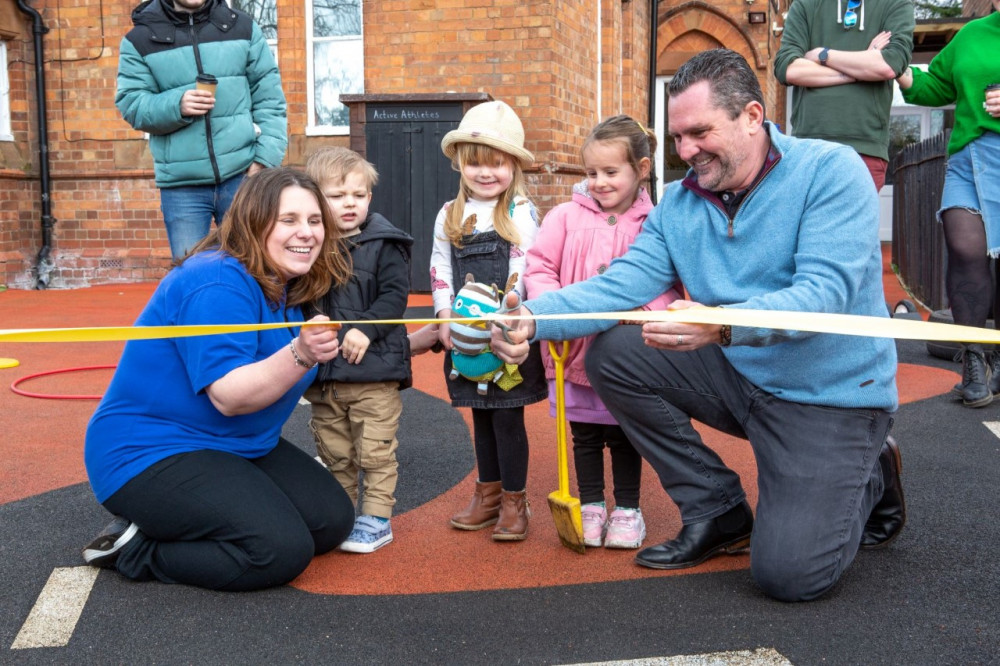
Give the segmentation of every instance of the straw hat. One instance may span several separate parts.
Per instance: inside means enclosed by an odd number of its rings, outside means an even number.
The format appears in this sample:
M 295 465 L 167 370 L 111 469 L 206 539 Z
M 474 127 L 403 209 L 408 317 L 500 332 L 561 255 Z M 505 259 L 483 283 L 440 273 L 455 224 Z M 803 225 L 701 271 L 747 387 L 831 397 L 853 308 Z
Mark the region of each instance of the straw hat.
M 529 167 L 534 161 L 534 155 L 524 148 L 524 130 L 521 122 L 512 108 L 502 101 L 493 101 L 480 104 L 471 108 L 463 117 L 458 128 L 447 133 L 442 140 L 442 150 L 449 159 L 454 159 L 457 148 L 456 144 L 464 142 L 481 144 L 489 146 L 511 155 L 520 162 L 522 167 Z

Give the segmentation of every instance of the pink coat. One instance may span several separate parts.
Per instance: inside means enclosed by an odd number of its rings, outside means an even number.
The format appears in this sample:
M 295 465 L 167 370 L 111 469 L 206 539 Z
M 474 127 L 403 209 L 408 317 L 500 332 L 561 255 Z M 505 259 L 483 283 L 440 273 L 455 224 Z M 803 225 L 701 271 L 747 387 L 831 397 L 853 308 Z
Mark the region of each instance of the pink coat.
M 527 253 L 527 266 L 524 281 L 528 299 L 602 273 L 614 258 L 623 255 L 635 239 L 653 206 L 645 189 L 640 189 L 639 195 L 629 210 L 620 215 L 607 215 L 589 195 L 584 182 L 573 187 L 572 201 L 561 204 L 550 211 L 544 218 L 534 244 Z M 593 335 L 571 341 L 569 355 L 565 365 L 565 379 L 572 383 L 589 386 L 584 367 L 584 356 L 593 340 Z M 681 297 L 682 289 L 679 284 L 671 287 L 643 308 L 647 310 L 665 309 L 668 304 Z M 547 344 L 542 344 L 542 351 L 548 379 L 554 378 L 554 365 L 547 348 Z

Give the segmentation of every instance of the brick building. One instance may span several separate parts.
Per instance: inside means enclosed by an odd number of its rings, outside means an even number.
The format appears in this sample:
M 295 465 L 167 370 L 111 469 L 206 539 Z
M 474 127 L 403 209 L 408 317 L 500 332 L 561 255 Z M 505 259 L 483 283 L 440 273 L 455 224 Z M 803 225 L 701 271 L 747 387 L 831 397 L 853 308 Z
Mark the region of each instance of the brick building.
M 290 141 L 285 163 L 299 166 L 316 146 L 330 143 L 364 148 L 365 109 L 376 103 L 430 102 L 470 104 L 487 96 L 509 102 L 521 115 L 536 163 L 528 172 L 530 193 L 543 212 L 567 198 L 571 185 L 582 177 L 577 150 L 584 135 L 601 117 L 624 112 L 654 126 L 662 137 L 657 172 L 676 177 L 663 137 L 663 84 L 682 62 L 700 50 L 724 45 L 743 54 L 759 74 L 771 118 L 784 119 L 784 89 L 775 83 L 769 67 L 787 0 L 661 0 L 611 0 L 246 0 L 234 3 L 257 15 L 276 52 L 288 104 Z M 130 14 L 136 0 L 0 0 L 0 118 L 0 283 L 13 288 L 59 288 L 158 279 L 169 266 L 169 253 L 145 137 L 123 122 L 113 102 L 120 39 L 131 27 Z M 650 71 L 651 23 L 656 15 L 654 71 Z M 44 124 L 39 113 L 38 89 L 44 90 Z M 341 106 L 340 92 L 362 101 Z M 392 166 L 375 162 L 384 175 Z M 40 143 L 40 126 L 45 126 L 45 143 Z

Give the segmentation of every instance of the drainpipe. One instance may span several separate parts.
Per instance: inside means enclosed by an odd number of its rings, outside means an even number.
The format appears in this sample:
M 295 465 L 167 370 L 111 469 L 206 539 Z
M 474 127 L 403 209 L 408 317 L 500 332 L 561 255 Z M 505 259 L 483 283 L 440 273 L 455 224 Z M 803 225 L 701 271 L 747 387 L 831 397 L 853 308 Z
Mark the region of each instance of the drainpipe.
M 42 245 L 38 254 L 36 268 L 36 289 L 45 289 L 48 285 L 51 273 L 54 267 L 50 256 L 52 233 L 56 220 L 51 214 L 49 155 L 46 117 L 45 82 L 42 36 L 50 30 L 43 23 L 41 15 L 24 0 L 16 0 L 20 10 L 32 18 L 36 88 L 39 143 L 39 164 L 42 214 L 41 219 Z
M 657 18 L 658 0 L 650 0 L 650 39 L 648 85 L 648 127 L 653 127 L 655 122 L 656 73 L 657 35 Z M 652 204 L 657 204 L 657 178 L 655 160 L 655 155 L 651 165 L 650 176 L 650 196 Z M 665 128 L 661 128 L 661 136 L 666 137 Z

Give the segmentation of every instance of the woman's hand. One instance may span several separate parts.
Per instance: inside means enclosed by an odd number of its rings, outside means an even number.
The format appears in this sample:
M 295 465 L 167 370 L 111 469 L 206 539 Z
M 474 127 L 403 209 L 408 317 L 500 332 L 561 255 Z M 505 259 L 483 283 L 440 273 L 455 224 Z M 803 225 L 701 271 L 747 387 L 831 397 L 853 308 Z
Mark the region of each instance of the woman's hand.
M 1000 118 L 1000 89 L 994 89 L 986 92 L 984 104 L 984 108 L 993 118 Z
M 296 347 L 298 352 L 305 362 L 309 364 L 329 361 L 336 357 L 340 351 L 340 345 L 337 332 L 342 326 L 338 323 L 332 323 L 327 326 L 305 326 L 301 327 Z M 330 322 L 329 317 L 322 315 L 316 315 L 308 322 Z

